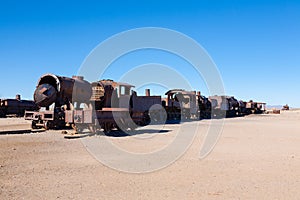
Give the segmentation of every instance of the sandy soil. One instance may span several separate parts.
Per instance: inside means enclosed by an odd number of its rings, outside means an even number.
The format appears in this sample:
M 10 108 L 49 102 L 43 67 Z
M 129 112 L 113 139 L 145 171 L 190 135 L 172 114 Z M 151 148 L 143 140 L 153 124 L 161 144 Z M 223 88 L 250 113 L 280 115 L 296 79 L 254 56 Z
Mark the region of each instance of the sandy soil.
M 192 143 L 183 156 L 167 167 L 150 173 L 134 174 L 111 169 L 95 159 L 86 149 L 83 141 L 97 140 L 99 136 L 89 137 L 83 140 L 77 139 L 70 140 L 64 139 L 60 131 L 49 131 L 41 133 L 14 135 L 0 135 L 0 199 L 300 199 L 300 111 L 288 111 L 278 115 L 254 115 L 241 118 L 226 119 L 222 134 L 213 151 L 205 159 L 199 160 L 199 154 L 200 148 L 210 124 L 210 120 L 198 122 L 188 122 L 184 125 L 192 126 L 199 123 L 196 136 Z M 148 129 L 135 136 L 120 137 L 112 136 L 100 136 L 106 138 L 115 145 L 130 152 L 141 153 L 147 153 L 166 146 L 176 135 L 179 125 L 165 125 L 163 133 L 153 133 Z M 11 119 L 0 120 L 0 127 L 6 125 Z M 114 159 L 113 155 L 104 150 L 103 153 L 108 153 Z M 18 119 L 13 119 L 19 124 Z
M 22 118 L 0 118 L 0 133 L 1 131 L 14 130 L 19 130 L 30 129 L 31 127 L 31 122 Z

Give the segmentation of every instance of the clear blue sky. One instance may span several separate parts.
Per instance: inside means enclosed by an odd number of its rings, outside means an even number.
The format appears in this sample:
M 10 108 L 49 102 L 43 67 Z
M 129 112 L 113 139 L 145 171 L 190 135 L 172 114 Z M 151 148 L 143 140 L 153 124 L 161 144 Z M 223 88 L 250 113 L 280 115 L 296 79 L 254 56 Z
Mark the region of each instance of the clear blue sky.
M 265 101 L 270 105 L 287 103 L 294 107 L 300 107 L 300 1 L 279 0 L 248 0 L 162 1 L 81 1 L 13 1 L 0 1 L 0 60 L 1 74 L 0 83 L 1 87 L 0 97 L 14 97 L 16 93 L 20 93 L 24 98 L 31 98 L 38 78 L 43 74 L 48 72 L 60 75 L 69 76 L 76 74 L 81 64 L 90 51 L 101 42 L 114 34 L 130 29 L 142 27 L 162 27 L 179 31 L 193 38 L 205 48 L 216 64 L 222 76 L 226 92 L 240 99 Z M 132 62 L 132 65 L 141 64 L 145 61 L 149 62 L 160 61 L 159 57 L 149 58 L 145 55 L 139 62 Z M 169 60 L 165 63 L 174 65 L 180 72 L 180 65 L 168 55 Z M 123 65 L 121 58 L 116 64 Z M 127 58 L 126 65 L 131 64 Z M 198 80 L 190 80 L 197 83 Z

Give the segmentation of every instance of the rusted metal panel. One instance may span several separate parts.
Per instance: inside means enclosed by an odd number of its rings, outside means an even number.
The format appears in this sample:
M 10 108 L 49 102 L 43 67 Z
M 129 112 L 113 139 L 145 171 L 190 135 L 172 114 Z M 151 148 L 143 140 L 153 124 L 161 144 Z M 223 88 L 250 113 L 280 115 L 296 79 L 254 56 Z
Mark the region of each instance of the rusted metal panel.
M 130 95 L 121 95 L 119 98 L 119 106 L 117 107 L 124 108 L 129 108 L 130 106 Z
M 66 111 L 65 112 L 65 122 L 68 123 L 74 123 L 74 111 L 72 110 L 68 110 Z
M 33 111 L 25 111 L 25 115 L 24 116 L 25 120 L 32 120 L 35 118 L 33 117 L 35 112 Z
M 129 111 L 115 109 L 113 110 L 99 110 L 95 112 L 97 120 L 101 123 L 110 122 L 114 123 L 115 121 L 116 120 L 121 119 L 125 119 L 129 117 L 130 119 Z
M 54 111 L 46 111 L 48 110 L 41 112 L 38 113 L 42 114 L 42 119 L 48 121 L 54 120 L 54 115 L 55 115 Z
M 28 120 L 54 120 L 54 111 L 26 111 L 25 114 L 25 119 Z
M 161 105 L 161 96 L 134 96 L 136 95 L 132 96 L 132 100 L 133 108 L 134 111 L 144 112 L 149 110 L 151 106 L 157 104 Z
M 88 124 L 93 122 L 93 110 L 76 110 L 72 111 L 67 111 L 65 117 L 65 121 L 68 123 L 76 123 L 80 124 L 82 123 L 86 123 Z
M 84 123 L 84 119 L 83 110 L 74 110 L 74 123 Z
M 83 113 L 83 117 L 84 123 L 92 123 L 93 121 L 93 115 L 94 111 L 92 110 L 84 110 Z

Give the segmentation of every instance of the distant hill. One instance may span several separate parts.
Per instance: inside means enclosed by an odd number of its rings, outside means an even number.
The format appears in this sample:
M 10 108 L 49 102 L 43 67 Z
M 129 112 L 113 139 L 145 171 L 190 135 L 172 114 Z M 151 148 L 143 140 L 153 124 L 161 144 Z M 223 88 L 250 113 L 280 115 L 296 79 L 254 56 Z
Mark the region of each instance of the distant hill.
M 282 109 L 284 105 L 268 105 L 267 104 L 266 109 L 270 110 L 273 109 Z M 290 107 L 290 109 L 296 109 L 298 108 Z
M 266 108 L 269 109 L 282 109 L 283 105 L 267 105 Z

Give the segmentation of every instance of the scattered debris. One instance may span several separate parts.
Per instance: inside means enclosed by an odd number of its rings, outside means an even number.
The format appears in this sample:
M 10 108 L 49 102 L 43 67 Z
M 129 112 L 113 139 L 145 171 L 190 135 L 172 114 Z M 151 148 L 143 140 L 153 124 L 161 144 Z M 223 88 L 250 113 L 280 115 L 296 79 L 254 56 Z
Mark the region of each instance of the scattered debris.
M 272 112 L 274 114 L 280 114 L 281 112 L 281 111 L 277 109 L 273 109 Z

